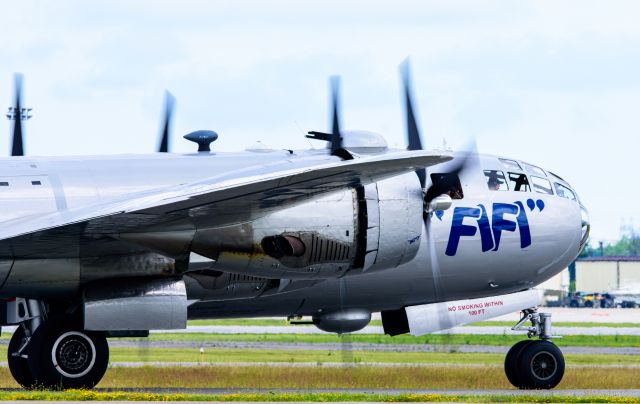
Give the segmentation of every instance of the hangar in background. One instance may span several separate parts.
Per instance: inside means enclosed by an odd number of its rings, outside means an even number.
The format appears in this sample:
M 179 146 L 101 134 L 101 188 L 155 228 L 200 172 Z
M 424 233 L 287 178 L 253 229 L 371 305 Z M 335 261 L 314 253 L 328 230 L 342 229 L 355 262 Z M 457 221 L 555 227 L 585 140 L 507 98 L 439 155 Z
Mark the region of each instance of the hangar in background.
M 603 257 L 588 257 L 580 259 L 576 261 L 576 291 L 592 293 L 600 293 L 620 291 L 620 290 L 631 291 L 631 290 L 640 292 L 640 256 L 605 256 Z
M 579 259 L 575 262 L 576 271 L 575 278 L 575 290 L 587 293 L 609 293 L 613 291 L 624 290 L 632 290 L 640 292 L 640 256 L 599 256 L 595 257 L 587 257 Z M 565 270 L 543 283 L 539 285 L 539 288 L 551 291 L 559 291 L 568 292 L 570 282 L 568 269 Z

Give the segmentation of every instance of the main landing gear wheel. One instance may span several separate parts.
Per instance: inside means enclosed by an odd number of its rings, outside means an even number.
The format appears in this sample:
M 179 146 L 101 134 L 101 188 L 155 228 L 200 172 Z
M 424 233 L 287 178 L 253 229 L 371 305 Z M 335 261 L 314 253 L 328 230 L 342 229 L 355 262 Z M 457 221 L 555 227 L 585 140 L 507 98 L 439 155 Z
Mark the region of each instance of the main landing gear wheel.
M 33 388 L 36 383 L 35 377 L 33 375 L 30 370 L 27 358 L 19 355 L 19 350 L 25 344 L 26 338 L 25 332 L 23 326 L 18 326 L 12 336 L 8 345 L 7 358 L 9 369 L 14 379 L 23 387 L 27 389 Z M 22 355 L 28 355 L 28 347 L 21 352 Z
M 38 386 L 50 389 L 93 388 L 101 379 L 106 371 L 108 365 L 109 351 L 107 341 L 103 333 L 86 331 L 73 322 L 56 318 L 51 318 L 37 328 L 30 342 L 28 364 Z

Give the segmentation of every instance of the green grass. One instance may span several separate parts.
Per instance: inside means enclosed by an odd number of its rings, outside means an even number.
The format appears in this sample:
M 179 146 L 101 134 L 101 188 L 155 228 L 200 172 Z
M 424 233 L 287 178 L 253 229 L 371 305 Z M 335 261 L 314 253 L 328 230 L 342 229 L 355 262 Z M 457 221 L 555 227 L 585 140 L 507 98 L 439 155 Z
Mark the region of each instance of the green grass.
M 479 353 L 439 352 L 385 352 L 363 351 L 303 351 L 228 349 L 207 349 L 202 355 L 196 348 L 190 349 L 180 348 L 158 349 L 114 348 L 111 352 L 111 362 L 200 362 L 204 363 L 235 362 L 265 362 L 306 363 L 343 362 L 366 363 L 370 362 L 411 364 L 416 363 L 449 364 L 503 364 L 505 354 Z M 568 365 L 603 365 L 640 365 L 640 358 L 633 355 L 564 355 Z
M 260 319 L 248 318 L 246 319 L 224 319 L 202 320 L 190 320 L 187 325 L 196 326 L 205 326 L 209 325 L 214 326 L 290 326 L 294 327 L 307 326 L 312 325 L 292 325 L 285 318 L 279 319 Z M 554 322 L 553 325 L 559 327 L 599 327 L 622 328 L 635 328 L 640 327 L 640 324 L 634 323 L 607 323 L 585 322 Z M 511 327 L 515 325 L 516 319 L 513 321 L 484 321 L 465 325 L 468 326 L 492 326 Z M 372 320 L 369 325 L 374 326 L 382 326 L 382 320 Z
M 418 337 L 407 335 L 401 335 L 393 337 L 380 334 L 352 334 L 347 337 L 352 342 L 387 344 L 433 344 L 510 346 L 521 340 L 527 338 L 523 335 L 483 335 L 461 334 L 430 334 Z M 211 341 L 222 341 L 235 342 L 239 341 L 252 342 L 270 342 L 293 343 L 297 342 L 312 343 L 342 343 L 344 338 L 333 334 L 219 334 L 197 333 L 179 333 L 153 334 L 149 337 L 153 341 L 198 341 L 202 342 Z M 608 335 L 604 336 L 570 335 L 553 341 L 560 346 L 622 347 L 640 347 L 640 336 Z
M 171 389 L 193 388 L 260 389 L 273 392 L 266 395 L 283 395 L 275 389 L 340 389 L 349 388 L 372 389 L 408 389 L 417 390 L 460 389 L 469 390 L 470 394 L 477 389 L 514 389 L 505 377 L 502 365 L 486 365 L 473 367 L 440 365 L 429 367 L 408 367 L 386 368 L 365 366 L 345 367 L 327 367 L 323 366 L 299 367 L 252 366 L 246 367 L 221 366 L 110 368 L 98 386 L 99 389 L 147 389 L 161 387 Z M 607 369 L 587 367 L 583 368 L 568 368 L 557 389 L 640 389 L 640 382 L 635 369 L 624 367 Z M 0 368 L 0 386 L 4 389 L 17 387 L 6 368 Z M 78 397 L 65 397 L 69 399 L 125 399 L 118 393 L 108 393 L 104 396 L 93 396 L 90 392 Z M 66 396 L 48 396 L 46 392 L 35 392 L 41 395 L 32 399 L 61 398 Z M 245 392 L 236 395 L 245 398 L 253 392 Z M 139 397 L 155 398 L 145 395 L 143 391 L 138 391 Z M 6 391 L 2 391 L 0 398 L 8 399 Z M 313 394 L 318 392 L 306 391 Z
M 484 353 L 465 353 L 457 352 L 453 349 L 440 352 L 393 352 L 346 350 L 283 350 L 208 348 L 201 354 L 198 348 L 157 348 L 143 346 L 132 348 L 110 348 L 110 362 L 188 362 L 208 364 L 238 362 L 262 363 L 267 362 L 292 363 L 312 363 L 316 364 L 346 362 L 359 364 L 376 363 L 425 364 L 446 364 L 463 365 L 467 364 L 484 365 L 501 365 L 504 360 L 504 354 Z M 568 365 L 640 365 L 640 357 L 634 355 L 566 354 L 565 358 Z M 0 347 L 0 357 L 6 357 L 6 347 Z
M 335 351 L 292 351 L 229 349 L 207 349 L 204 354 L 200 354 L 197 348 L 189 349 L 180 348 L 158 349 L 113 348 L 111 352 L 111 362 L 196 362 L 209 363 L 232 362 L 273 362 L 296 363 L 352 362 L 359 363 L 375 362 L 392 363 L 437 363 L 460 364 L 478 363 L 483 364 L 502 364 L 505 355 L 499 354 L 431 352 L 405 352 Z M 639 360 L 632 360 L 631 356 L 617 355 L 607 355 L 606 358 L 595 358 L 594 363 L 601 361 L 608 363 L 633 363 L 640 364 Z
M 185 362 L 208 363 L 247 362 L 317 363 L 336 362 L 369 363 L 373 362 L 413 364 L 418 363 L 443 364 L 502 364 L 504 360 L 504 354 L 483 353 L 460 353 L 452 349 L 439 352 L 396 352 L 337 350 L 282 350 L 208 348 L 201 354 L 198 348 L 156 348 L 142 346 L 138 348 L 111 348 L 110 353 L 110 361 L 115 362 Z M 640 357 L 633 355 L 603 355 L 599 354 L 587 355 L 573 355 L 569 354 L 565 356 L 568 365 L 640 365 Z M 0 350 L 0 355 L 6 355 L 6 348 Z
M 632 397 L 614 396 L 588 396 L 580 397 L 557 395 L 549 397 L 533 393 L 525 396 L 503 395 L 489 395 L 485 396 L 475 395 L 419 394 L 396 394 L 340 393 L 286 393 L 270 392 L 264 393 L 214 394 L 210 395 L 194 394 L 162 394 L 127 392 L 100 392 L 80 390 L 71 390 L 63 392 L 0 392 L 0 400 L 38 400 L 93 401 L 205 401 L 232 402 L 242 401 L 257 402 L 446 402 L 501 403 L 505 402 L 532 403 L 548 401 L 570 403 L 638 403 L 638 399 Z

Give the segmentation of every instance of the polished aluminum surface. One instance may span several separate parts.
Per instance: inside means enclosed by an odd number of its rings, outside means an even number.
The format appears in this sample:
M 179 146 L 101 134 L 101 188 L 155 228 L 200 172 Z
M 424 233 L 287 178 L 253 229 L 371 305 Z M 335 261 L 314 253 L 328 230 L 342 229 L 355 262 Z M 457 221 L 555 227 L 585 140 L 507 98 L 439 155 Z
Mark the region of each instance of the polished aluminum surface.
M 371 312 L 365 309 L 346 309 L 319 313 L 313 316 L 313 322 L 319 329 L 327 332 L 338 333 L 340 334 L 354 332 L 362 329 L 368 325 L 371 320 Z
M 7 188 L 0 187 L 0 201 L 12 209 L 3 210 L 0 231 L 0 278 L 6 278 L 0 291 L 3 297 L 72 298 L 88 283 L 135 277 L 178 277 L 196 271 L 215 271 L 227 274 L 216 280 L 215 272 L 200 274 L 200 282 L 189 275 L 186 292 L 193 302 L 188 311 L 193 318 L 275 315 L 308 315 L 348 308 L 378 311 L 442 301 L 501 295 L 528 289 L 559 272 L 577 256 L 585 225 L 579 202 L 538 192 L 490 191 L 482 170 L 515 171 L 504 166 L 496 156 L 475 155 L 473 167 L 460 174 L 464 197 L 453 201 L 449 209 L 429 213 L 427 230 L 423 225 L 422 191 L 413 170 L 418 166 L 430 166 L 427 174 L 448 172 L 456 163 L 451 153 L 390 151 L 343 161 L 322 151 L 265 151 L 261 153 L 204 153 L 177 155 L 0 159 Z M 277 257 L 266 254 L 261 245 L 267 237 L 296 237 L 306 246 L 303 255 Z M 488 225 L 471 216 L 460 219 L 459 212 L 479 210 L 481 205 L 488 213 Z M 510 211 L 525 215 L 529 238 L 524 240 L 524 224 L 510 228 L 516 217 Z M 475 234 L 461 233 L 451 249 L 452 230 L 462 225 Z M 306 256 L 315 240 L 323 242 L 320 256 Z M 230 274 L 243 275 L 248 283 L 235 281 Z M 340 282 L 348 292 L 341 297 Z M 484 236 L 494 248 L 486 249 Z M 564 181 L 548 177 L 569 187 Z M 362 263 L 355 259 L 361 253 Z
M 121 279 L 90 284 L 84 290 L 83 302 L 84 326 L 86 330 L 113 330 L 117 331 L 125 330 L 176 329 L 185 328 L 187 319 L 187 297 L 185 284 L 182 279 L 165 279 L 139 278 L 137 279 Z
M 405 308 L 411 335 L 422 335 L 436 331 L 443 330 L 470 323 L 486 320 L 509 313 L 513 313 L 525 309 L 538 306 L 542 301 L 542 291 L 533 289 L 525 291 L 509 294 L 476 299 L 468 299 L 421 305 L 411 306 Z

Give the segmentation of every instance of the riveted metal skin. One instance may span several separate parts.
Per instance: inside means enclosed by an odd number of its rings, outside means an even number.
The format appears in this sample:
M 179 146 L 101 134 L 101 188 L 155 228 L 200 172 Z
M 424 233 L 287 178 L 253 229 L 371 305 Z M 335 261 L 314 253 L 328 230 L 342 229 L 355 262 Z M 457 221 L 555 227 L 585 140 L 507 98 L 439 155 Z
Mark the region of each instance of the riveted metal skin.
M 162 278 L 137 278 L 133 279 L 119 279 L 106 282 L 98 282 L 90 284 L 84 289 L 83 301 L 84 329 L 99 331 L 114 330 L 118 331 L 125 330 L 176 329 L 185 328 L 187 319 L 186 315 L 187 299 L 185 284 L 182 279 Z
M 530 173 L 505 167 L 496 156 L 478 155 L 473 167 L 461 174 L 462 199 L 454 199 L 447 210 L 430 212 L 428 233 L 423 224 L 422 191 L 413 166 L 408 173 L 360 185 L 335 169 L 330 175 L 342 175 L 334 185 L 329 178 L 318 179 L 310 189 L 295 183 L 321 164 L 357 164 L 360 157 L 345 162 L 320 150 L 174 155 L 77 157 L 73 158 L 24 158 L 0 159 L 3 170 L 0 181 L 10 185 L 0 187 L 1 219 L 0 245 L 8 229 L 19 229 L 34 216 L 49 215 L 56 220 L 74 212 L 102 212 L 105 202 L 116 201 L 126 210 L 130 195 L 136 195 L 135 204 L 145 204 L 144 195 L 163 189 L 170 189 L 145 210 L 131 215 L 114 230 L 109 215 L 103 220 L 81 221 L 40 237 L 48 222 L 42 218 L 42 233 L 25 227 L 29 233 L 0 248 L 0 296 L 42 299 L 74 298 L 88 283 L 111 279 L 184 277 L 190 318 L 309 315 L 349 308 L 373 312 L 429 303 L 501 295 L 528 289 L 556 274 L 577 256 L 586 225 L 580 202 L 534 191 L 488 190 L 483 170 Z M 198 192 L 208 192 L 210 182 L 192 186 L 183 196 L 184 185 L 214 176 L 224 183 L 233 182 L 237 173 L 247 173 L 252 190 L 276 168 L 298 170 L 296 176 L 276 181 L 284 191 L 259 190 L 259 197 L 251 194 L 213 201 L 203 207 L 188 205 Z M 270 237 L 293 237 L 305 246 L 295 254 L 268 254 L 262 243 Z M 441 162 L 428 167 L 426 188 L 430 187 L 430 174 L 444 172 L 461 156 L 441 153 Z M 502 222 L 517 220 L 504 206 L 526 217 L 530 239 L 525 244 L 524 225 L 512 230 Z M 458 217 L 464 210 L 487 213 L 487 228 L 480 217 Z M 176 204 L 176 211 L 160 212 L 164 199 Z M 339 277 L 348 285 L 349 294 L 339 298 Z M 451 233 L 462 224 L 468 226 L 455 241 Z M 254 201 L 244 209 L 235 208 L 246 198 Z M 548 173 L 549 182 L 570 185 Z M 432 267 L 434 262 L 438 264 L 437 280 Z M 382 157 L 400 153 L 389 149 Z M 362 182 L 363 172 L 353 177 Z

